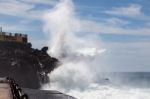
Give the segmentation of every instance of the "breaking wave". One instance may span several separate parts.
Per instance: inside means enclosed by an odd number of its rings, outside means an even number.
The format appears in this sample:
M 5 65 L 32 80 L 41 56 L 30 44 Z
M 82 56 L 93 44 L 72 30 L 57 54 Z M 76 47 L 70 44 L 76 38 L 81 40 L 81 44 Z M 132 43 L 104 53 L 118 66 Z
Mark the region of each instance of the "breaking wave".
M 92 29 L 90 29 L 91 24 L 93 25 L 97 24 L 97 23 L 91 20 L 86 20 L 79 17 L 75 11 L 75 7 L 72 1 L 73 0 L 61 0 L 55 7 L 45 14 L 43 19 L 45 24 L 44 26 L 44 30 L 49 39 L 49 43 L 48 41 L 50 47 L 49 54 L 53 56 L 58 58 L 62 63 L 61 65 L 50 74 L 49 73 L 50 81 L 51 81 L 49 84 L 43 85 L 43 89 L 48 90 L 57 90 L 63 92 L 64 92 L 75 97 L 79 99 L 150 99 L 150 95 L 149 94 L 150 90 L 145 88 L 132 87 L 130 86 L 124 87 L 120 84 L 116 83 L 118 80 L 113 79 L 108 77 L 104 77 L 97 69 L 101 69 L 100 65 L 99 61 L 97 61 L 106 50 L 106 49 L 102 48 L 102 45 L 100 41 L 98 33 L 96 33 L 100 31 L 95 31 Z M 99 64 L 99 65 L 95 65 L 95 64 Z

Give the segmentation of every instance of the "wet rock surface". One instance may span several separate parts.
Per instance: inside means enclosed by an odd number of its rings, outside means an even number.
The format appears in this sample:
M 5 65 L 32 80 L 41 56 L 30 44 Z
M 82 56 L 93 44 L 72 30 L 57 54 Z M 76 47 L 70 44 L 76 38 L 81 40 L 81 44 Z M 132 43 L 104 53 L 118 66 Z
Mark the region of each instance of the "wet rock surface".
M 48 55 L 47 53 L 48 47 L 43 47 L 41 50 L 37 49 L 31 48 L 32 45 L 30 43 L 26 44 L 21 43 L 7 42 L 0 41 L 0 77 L 8 77 L 12 78 L 22 87 L 36 89 L 40 88 L 40 85 L 43 83 L 47 83 L 49 80 L 47 74 L 54 70 L 54 68 L 56 68 L 58 63 L 59 63 L 57 59 Z
M 66 95 L 62 93 L 57 91 L 54 91 L 50 90 L 52 91 L 41 90 L 37 90 L 25 88 L 22 89 L 23 93 L 25 93 L 28 95 L 28 99 L 77 99 L 71 96 L 67 95 Z

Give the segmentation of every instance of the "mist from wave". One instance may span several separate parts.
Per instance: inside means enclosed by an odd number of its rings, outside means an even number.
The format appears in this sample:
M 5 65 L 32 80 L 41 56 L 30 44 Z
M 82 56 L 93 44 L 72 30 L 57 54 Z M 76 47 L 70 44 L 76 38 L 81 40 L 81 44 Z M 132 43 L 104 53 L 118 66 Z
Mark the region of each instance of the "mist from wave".
M 132 79 L 134 82 L 134 76 L 130 81 L 130 77 L 121 76 L 121 73 L 116 75 L 117 74 L 104 73 L 104 74 L 97 70 L 101 68 L 100 64 L 98 60 L 101 55 L 105 53 L 106 49 L 102 48 L 102 44 L 99 37 L 98 32 L 100 32 L 101 31 L 96 31 L 91 27 L 97 27 L 98 23 L 91 20 L 88 20 L 80 18 L 77 14 L 75 10 L 75 7 L 72 1 L 73 0 L 60 0 L 60 1 L 55 7 L 45 14 L 43 20 L 45 24 L 44 25 L 44 30 L 49 39 L 49 48 L 50 46 L 49 54 L 52 56 L 56 57 L 61 61 L 61 65 L 50 74 L 49 75 L 50 80 L 51 82 L 49 84 L 43 85 L 42 89 L 49 90 L 57 90 L 66 93 L 75 97 L 79 99 L 131 99 L 150 99 L 150 97 L 149 92 L 150 92 L 149 88 L 144 87 L 132 86 L 137 84 L 136 80 L 132 85 Z M 99 64 L 100 65 L 95 65 L 95 64 Z

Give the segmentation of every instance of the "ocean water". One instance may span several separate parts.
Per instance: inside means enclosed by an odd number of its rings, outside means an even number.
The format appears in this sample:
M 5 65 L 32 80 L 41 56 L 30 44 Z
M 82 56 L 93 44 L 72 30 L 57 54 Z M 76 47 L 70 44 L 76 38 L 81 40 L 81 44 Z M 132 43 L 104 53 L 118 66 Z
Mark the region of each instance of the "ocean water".
M 150 72 L 114 72 L 112 73 L 101 73 L 101 75 L 99 75 L 99 80 L 96 80 L 98 81 L 94 83 L 89 86 L 84 90 L 70 90 L 67 94 L 71 95 L 77 98 L 78 99 L 150 99 Z
M 85 90 L 87 91 L 77 91 L 75 90 L 68 93 L 67 94 L 71 95 L 77 98 L 78 99 L 150 99 L 150 89 L 138 88 L 128 88 L 130 87 L 125 88 L 113 86 L 106 85 L 104 86 L 98 85 L 96 86 L 91 89 L 92 88 Z
M 48 90 L 57 90 L 72 96 L 78 99 L 150 99 L 150 72 L 113 72 L 109 73 L 104 72 L 98 74 L 95 81 L 89 82 L 85 80 L 80 79 L 79 81 L 75 80 L 71 80 L 74 79 L 74 76 L 70 77 L 71 75 L 71 74 L 65 78 L 64 76 L 56 75 L 53 83 L 53 81 L 48 85 L 43 86 L 43 89 Z M 84 77 L 83 79 L 85 79 Z M 62 78 L 59 78 L 60 77 Z
M 141 88 L 150 88 L 150 72 L 113 72 L 109 73 L 100 73 L 98 76 L 99 80 L 98 78 L 98 83 L 100 83 L 104 81 L 102 79 L 106 80 L 104 82 L 106 82 L 113 85 L 120 86 L 136 87 Z

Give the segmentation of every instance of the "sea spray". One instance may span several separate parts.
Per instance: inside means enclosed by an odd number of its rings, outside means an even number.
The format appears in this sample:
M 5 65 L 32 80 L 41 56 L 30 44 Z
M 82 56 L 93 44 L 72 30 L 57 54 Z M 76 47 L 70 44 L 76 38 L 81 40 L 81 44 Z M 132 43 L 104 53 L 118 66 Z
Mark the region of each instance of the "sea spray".
M 79 99 L 134 99 L 148 99 L 150 98 L 149 93 L 148 95 L 149 90 L 143 89 L 132 89 L 128 88 L 126 89 L 119 87 L 114 86 L 111 81 L 112 80 L 103 78 L 101 79 L 108 84 L 104 84 L 98 83 L 99 77 L 98 79 L 98 75 L 102 75 L 95 69 L 100 69 L 101 67 L 100 68 L 100 63 L 96 61 L 102 53 L 106 51 L 106 49 L 102 49 L 102 45 L 98 34 L 101 31 L 96 31 L 91 27 L 97 27 L 97 23 L 91 20 L 81 19 L 77 14 L 75 10 L 75 6 L 73 4 L 72 0 L 61 0 L 60 3 L 44 15 L 44 30 L 49 39 L 49 44 L 50 48 L 49 53 L 53 56 L 58 58 L 62 63 L 63 64 L 56 69 L 50 74 L 49 73 L 50 80 L 50 84 L 43 85 L 43 89 L 52 90 L 56 90 L 61 91 L 78 98 Z M 99 65 L 94 66 L 96 65 L 94 64 L 99 64 Z
M 106 50 L 102 49 L 101 46 L 99 38 L 98 33 L 93 33 L 96 31 L 91 31 L 91 33 L 83 33 L 80 31 L 86 31 L 83 24 L 88 24 L 92 22 L 93 21 L 87 20 L 81 20 L 77 15 L 75 12 L 75 8 L 72 1 L 70 0 L 63 0 L 45 15 L 44 18 L 45 25 L 44 26 L 44 30 L 49 36 L 50 41 L 49 42 L 50 48 L 49 52 L 51 55 L 56 57 L 61 60 L 62 64 L 60 67 L 50 74 L 51 84 L 50 88 L 55 87 L 59 87 L 58 86 L 63 87 L 67 84 L 67 89 L 72 88 L 82 88 L 86 87 L 96 79 L 93 63 L 91 62 L 95 60 L 95 56 L 98 56 Z M 57 82 L 57 86 L 56 85 Z

